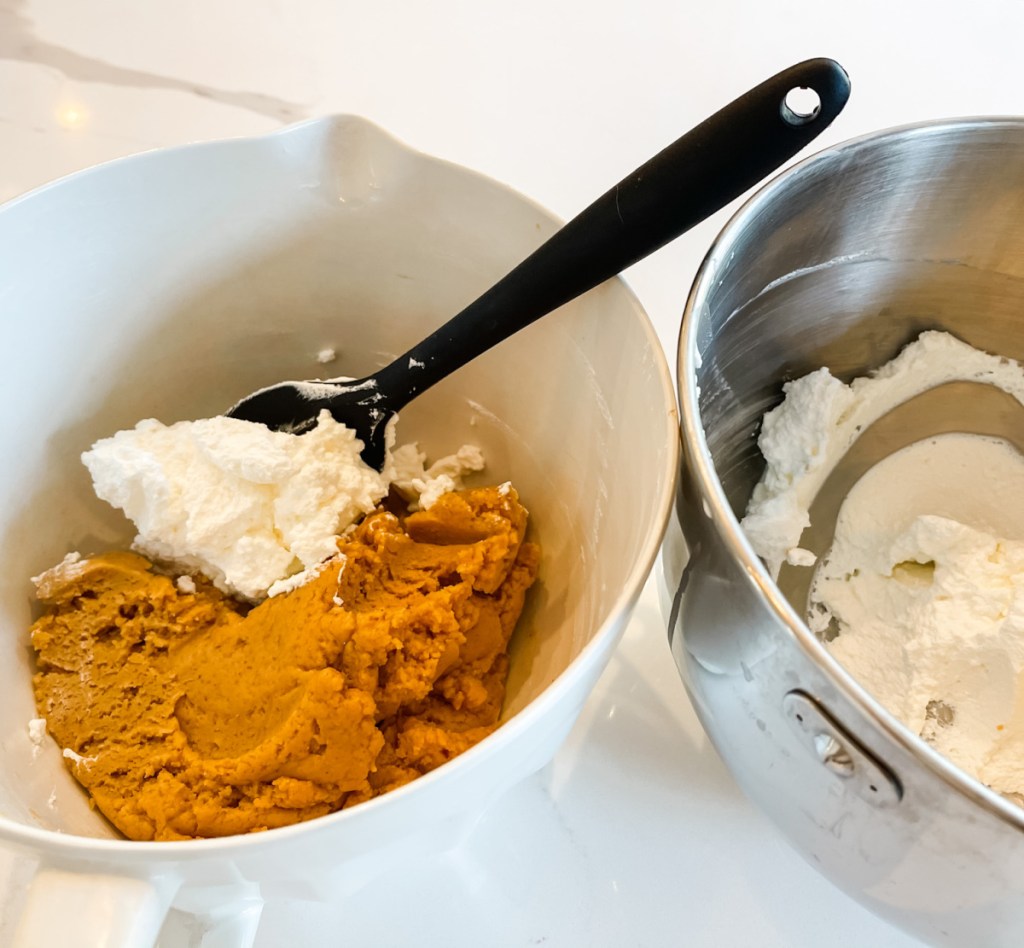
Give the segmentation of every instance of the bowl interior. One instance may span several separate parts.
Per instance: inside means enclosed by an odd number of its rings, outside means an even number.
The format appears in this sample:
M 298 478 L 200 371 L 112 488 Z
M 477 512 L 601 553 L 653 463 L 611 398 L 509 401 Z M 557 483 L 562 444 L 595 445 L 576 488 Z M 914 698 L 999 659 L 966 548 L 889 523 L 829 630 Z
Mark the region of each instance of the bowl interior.
M 781 400 L 783 383 L 825 365 L 845 382 L 883 364 L 925 329 L 944 329 L 978 348 L 1016 359 L 1024 358 L 1024 214 L 1024 124 L 1019 120 L 983 119 L 937 123 L 880 133 L 814 156 L 765 187 L 737 214 L 707 258 L 691 295 L 692 318 L 680 354 L 680 380 L 694 379 L 699 392 L 694 406 L 718 477 L 735 514 L 740 517 L 764 464 L 755 442 L 762 414 Z
M 8 660 L 0 664 L 0 735 L 7 758 L 0 779 L 0 815 L 22 823 L 89 836 L 114 835 L 88 807 L 50 739 L 36 753 L 25 730 L 34 713 L 27 629 L 34 615 L 29 578 L 73 550 L 91 552 L 131 542 L 130 524 L 93 497 L 79 454 L 98 438 L 150 416 L 166 422 L 216 414 L 250 391 L 279 379 L 364 374 L 389 361 L 473 299 L 557 228 L 551 216 L 513 192 L 478 175 L 411 151 L 363 120 L 345 117 L 304 124 L 264 138 L 198 145 L 121 160 L 49 186 L 0 209 L 0 273 L 10 357 L 2 384 L 7 406 L 0 437 L 8 462 L 0 475 L 0 608 Z M 674 405 L 660 348 L 643 312 L 623 284 L 614 280 L 522 332 L 421 397 L 400 418 L 399 441 L 416 440 L 434 457 L 470 442 L 480 445 L 489 462 L 480 482 L 513 481 L 531 512 L 531 531 L 543 547 L 545 565 L 515 641 L 506 716 L 515 715 L 569 668 L 596 636 L 613 634 L 617 616 L 639 592 L 665 517 L 674 474 Z M 321 365 L 316 354 L 329 346 L 338 352 L 334 363 Z

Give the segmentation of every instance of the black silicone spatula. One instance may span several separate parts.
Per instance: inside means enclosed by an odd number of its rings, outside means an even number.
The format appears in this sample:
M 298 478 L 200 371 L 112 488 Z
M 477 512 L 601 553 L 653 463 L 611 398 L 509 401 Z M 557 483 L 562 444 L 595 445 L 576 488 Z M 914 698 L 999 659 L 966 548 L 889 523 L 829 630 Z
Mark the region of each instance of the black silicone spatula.
M 354 429 L 364 444 L 363 459 L 379 469 L 384 461 L 384 433 L 387 422 L 417 395 L 516 332 L 655 251 L 730 202 L 792 157 L 824 130 L 844 107 L 850 92 L 849 76 L 835 61 L 821 58 L 800 63 L 766 80 L 700 124 L 621 181 L 565 226 L 494 286 L 424 340 L 374 374 L 351 382 L 283 382 L 261 390 L 236 403 L 226 414 L 298 434 L 312 426 L 321 410 L 327 408 L 336 420 Z M 786 100 L 797 89 L 812 90 L 818 104 L 800 114 Z

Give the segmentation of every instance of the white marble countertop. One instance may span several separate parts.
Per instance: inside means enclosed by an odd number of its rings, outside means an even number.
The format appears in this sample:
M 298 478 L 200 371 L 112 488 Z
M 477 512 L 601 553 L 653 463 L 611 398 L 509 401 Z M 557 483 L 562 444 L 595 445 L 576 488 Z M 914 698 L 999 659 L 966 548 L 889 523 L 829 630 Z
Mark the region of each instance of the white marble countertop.
M 430 3 L 255 0 L 0 0 L 0 201 L 94 163 L 159 146 L 263 132 L 305 118 L 341 111 L 365 115 L 412 145 L 501 179 L 568 218 L 632 168 L 739 93 L 786 65 L 817 54 L 838 58 L 853 76 L 853 99 L 820 144 L 895 124 L 943 116 L 1024 112 L 1023 7 L 1015 0 L 823 3 L 812 0 L 724 0 L 703 4 L 662 0 L 524 0 L 509 5 L 477 0 L 434 0 Z M 696 721 L 671 660 L 652 582 L 648 584 L 627 634 L 568 742 L 551 766 L 495 803 L 457 854 L 395 868 L 346 904 L 268 904 L 260 927 L 258 945 L 643 946 L 906 946 L 915 942 L 880 922 L 817 876 L 740 794 Z M 700 258 L 726 217 L 723 212 L 626 274 L 672 353 L 680 313 Z M 4 856 L 7 909 L 15 906 L 24 868 Z M 167 929 L 166 944 L 188 945 L 188 935 Z M 0 942 L 12 923 L 0 921 Z

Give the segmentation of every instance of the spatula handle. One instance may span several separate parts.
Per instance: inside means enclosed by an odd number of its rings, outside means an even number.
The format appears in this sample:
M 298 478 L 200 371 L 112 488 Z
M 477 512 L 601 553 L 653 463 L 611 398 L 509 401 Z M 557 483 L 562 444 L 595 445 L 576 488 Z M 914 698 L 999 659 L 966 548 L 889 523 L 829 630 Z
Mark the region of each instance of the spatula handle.
M 824 130 L 843 109 L 851 90 L 848 75 L 835 61 L 821 58 L 805 61 L 773 76 L 704 121 L 621 181 L 560 230 L 491 289 L 377 376 L 389 409 L 396 411 L 412 398 L 469 361 L 552 310 L 573 299 L 656 250 L 730 202 L 792 157 Z M 817 95 L 818 106 L 802 116 L 786 103 L 790 92 L 807 88 Z

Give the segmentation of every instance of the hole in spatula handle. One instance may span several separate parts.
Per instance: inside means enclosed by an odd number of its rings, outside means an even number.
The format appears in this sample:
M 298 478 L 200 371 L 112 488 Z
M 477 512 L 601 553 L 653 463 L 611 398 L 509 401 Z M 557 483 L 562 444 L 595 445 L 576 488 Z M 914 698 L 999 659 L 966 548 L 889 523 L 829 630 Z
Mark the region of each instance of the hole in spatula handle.
M 781 115 L 784 121 L 793 126 L 801 126 L 810 123 L 819 115 L 821 107 L 821 100 L 819 95 L 814 89 L 807 87 L 797 87 L 790 90 L 786 95 L 780 105 Z

